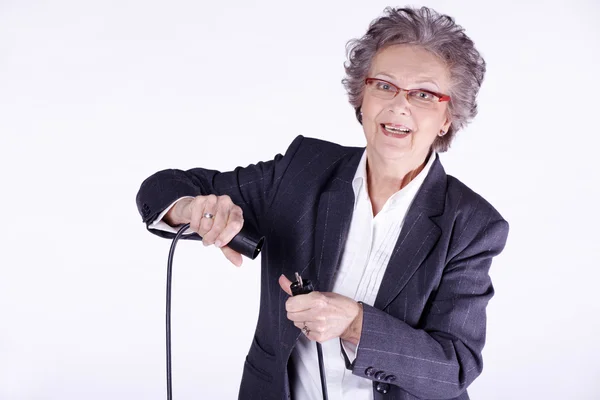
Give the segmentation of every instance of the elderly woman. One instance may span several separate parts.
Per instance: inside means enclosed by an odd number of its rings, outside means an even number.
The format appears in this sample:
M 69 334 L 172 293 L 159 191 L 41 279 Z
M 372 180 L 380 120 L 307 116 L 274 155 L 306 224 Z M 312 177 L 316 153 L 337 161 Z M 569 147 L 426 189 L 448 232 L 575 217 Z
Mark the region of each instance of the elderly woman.
M 436 153 L 446 151 L 456 134 L 477 113 L 476 96 L 485 72 L 485 64 L 473 43 L 452 18 L 425 8 L 386 9 L 384 15 L 373 21 L 364 37 L 350 42 L 344 83 L 366 138 L 366 148 L 348 147 L 298 135 L 283 155 L 277 154 L 274 159 L 225 172 L 201 168 L 161 171 L 144 180 L 137 196 L 137 206 L 150 232 L 171 239 L 181 224 L 191 223 L 188 233 L 199 233 L 205 245 L 216 245 L 233 264 L 240 265 L 242 257 L 226 245 L 245 225 L 266 237 L 262 252 L 260 311 L 256 331 L 246 359 L 240 391 L 240 399 L 319 399 L 321 391 L 314 341 L 322 343 L 330 399 L 469 399 L 466 389 L 481 372 L 486 325 L 486 306 L 494 291 L 488 272 L 493 258 L 504 249 L 509 224 L 485 199 L 445 172 Z M 290 297 L 290 279 L 296 271 L 316 285 L 313 293 Z

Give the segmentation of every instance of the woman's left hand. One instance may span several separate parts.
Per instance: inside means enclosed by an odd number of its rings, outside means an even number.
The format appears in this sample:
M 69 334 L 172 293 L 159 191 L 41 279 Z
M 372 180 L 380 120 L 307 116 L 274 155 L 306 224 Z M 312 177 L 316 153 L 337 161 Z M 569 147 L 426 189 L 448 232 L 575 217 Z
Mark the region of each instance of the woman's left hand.
M 362 328 L 362 305 L 350 298 L 336 293 L 315 291 L 308 294 L 290 297 L 286 302 L 287 318 L 293 322 L 295 326 L 302 330 L 309 339 L 322 342 L 339 337 L 354 344 L 358 344 Z M 293 296 L 289 285 L 293 283 L 282 274 L 279 279 L 279 285 L 288 295 Z

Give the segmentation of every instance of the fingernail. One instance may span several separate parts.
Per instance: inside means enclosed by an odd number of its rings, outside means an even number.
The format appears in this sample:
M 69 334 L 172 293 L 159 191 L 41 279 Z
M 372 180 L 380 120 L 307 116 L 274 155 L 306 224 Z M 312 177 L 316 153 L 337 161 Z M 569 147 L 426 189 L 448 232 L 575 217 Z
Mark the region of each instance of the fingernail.
M 215 243 L 215 246 L 220 248 L 222 244 L 221 241 L 217 240 Z

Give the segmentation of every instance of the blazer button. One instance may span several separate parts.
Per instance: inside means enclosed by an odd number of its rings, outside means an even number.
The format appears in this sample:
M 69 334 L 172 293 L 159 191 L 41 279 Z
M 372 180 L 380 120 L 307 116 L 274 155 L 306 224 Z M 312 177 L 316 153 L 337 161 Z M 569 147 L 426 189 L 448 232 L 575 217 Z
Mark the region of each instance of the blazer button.
M 384 394 L 388 393 L 390 388 L 390 385 L 386 383 L 381 383 L 381 382 L 377 384 L 376 389 L 377 392 Z
M 375 369 L 372 367 L 367 367 L 365 371 L 365 375 L 372 378 L 375 373 Z
M 375 373 L 374 377 L 378 380 L 383 380 L 385 376 L 385 372 L 383 371 L 379 371 Z
M 395 375 L 387 375 L 383 380 L 387 382 L 392 382 L 396 380 L 397 379 Z

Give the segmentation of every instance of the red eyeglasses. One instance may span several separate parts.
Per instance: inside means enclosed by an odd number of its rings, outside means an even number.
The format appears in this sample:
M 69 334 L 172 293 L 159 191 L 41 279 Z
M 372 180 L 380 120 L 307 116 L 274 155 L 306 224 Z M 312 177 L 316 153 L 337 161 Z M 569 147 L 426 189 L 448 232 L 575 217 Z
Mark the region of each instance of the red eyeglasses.
M 366 78 L 365 82 L 368 92 L 376 97 L 383 99 L 390 100 L 396 97 L 399 93 L 404 92 L 406 93 L 405 97 L 410 104 L 424 108 L 433 108 L 438 102 L 450 101 L 450 96 L 422 89 L 403 89 L 385 80 L 374 78 Z

